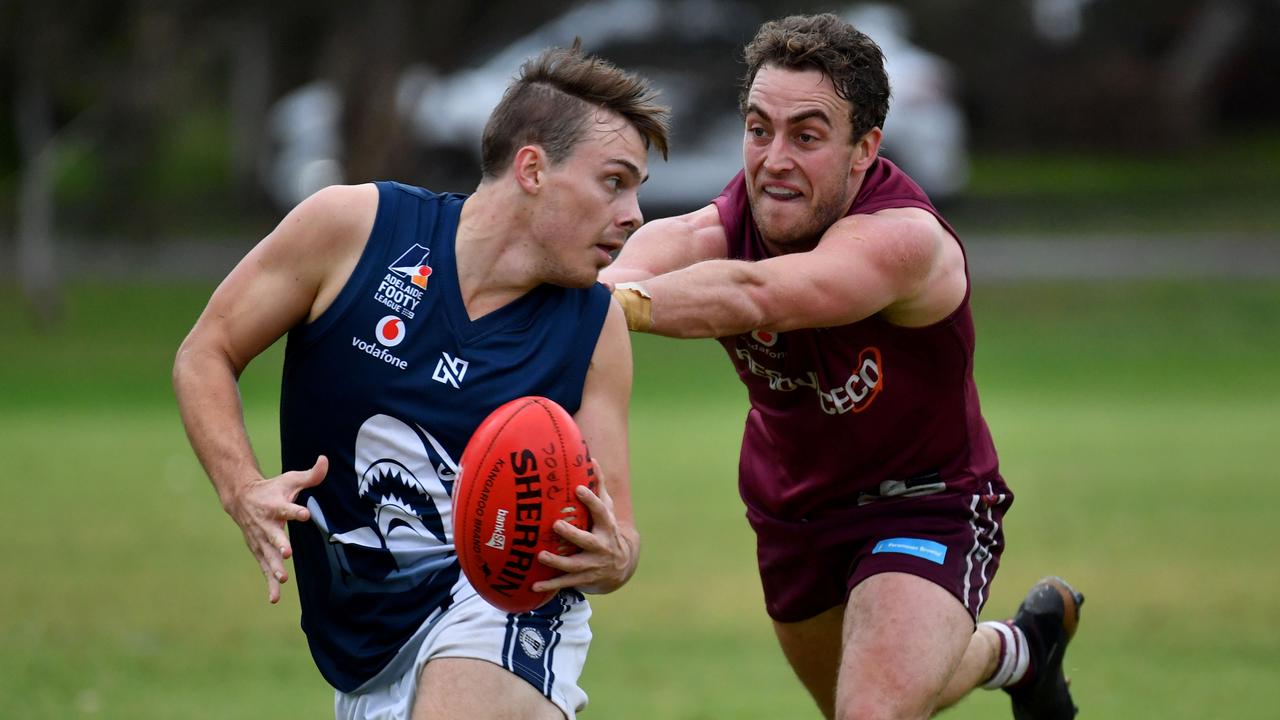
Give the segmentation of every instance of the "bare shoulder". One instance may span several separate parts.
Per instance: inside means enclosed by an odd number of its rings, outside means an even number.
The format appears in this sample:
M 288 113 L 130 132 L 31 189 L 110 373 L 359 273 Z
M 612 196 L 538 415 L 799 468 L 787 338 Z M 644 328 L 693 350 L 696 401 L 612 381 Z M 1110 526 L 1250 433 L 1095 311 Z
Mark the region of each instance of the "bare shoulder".
M 359 260 L 373 228 L 378 206 L 378 189 L 373 183 L 349 186 L 335 185 L 319 190 L 295 207 L 255 251 L 260 253 L 259 266 L 265 270 L 275 268 L 295 275 L 303 287 L 311 287 L 314 299 L 307 315 L 307 321 L 313 320 L 326 309 L 347 281 Z
M 273 234 L 282 236 L 286 243 L 305 243 L 315 249 L 320 245 L 340 252 L 353 243 L 362 246 L 372 228 L 378 205 L 378 190 L 372 183 L 351 186 L 335 185 L 319 190 L 297 206 L 284 219 Z
M 895 299 L 881 311 L 884 317 L 897 324 L 916 326 L 930 324 L 948 315 L 960 304 L 967 290 L 964 255 L 957 240 L 931 212 L 918 208 L 892 208 L 872 213 L 847 216 L 832 226 L 822 238 L 819 248 L 828 253 L 850 253 L 875 268 Z

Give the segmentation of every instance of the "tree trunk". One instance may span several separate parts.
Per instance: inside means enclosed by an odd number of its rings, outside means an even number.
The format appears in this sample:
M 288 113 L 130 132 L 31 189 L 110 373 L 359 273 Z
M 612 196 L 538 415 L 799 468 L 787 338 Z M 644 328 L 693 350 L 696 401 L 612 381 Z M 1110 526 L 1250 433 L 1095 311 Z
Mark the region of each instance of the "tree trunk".
M 61 319 L 63 307 L 62 287 L 56 267 L 54 190 L 55 172 L 58 149 L 54 132 L 51 101 L 47 85 L 38 72 L 27 72 L 20 81 L 15 104 L 17 134 L 22 160 L 17 213 L 17 270 L 18 280 L 29 309 L 32 322 L 40 329 L 49 329 Z
M 231 119 L 231 146 L 234 178 L 237 187 L 247 189 L 259 186 L 258 163 L 264 149 L 264 127 L 271 100 L 272 54 L 271 41 L 265 21 L 257 14 L 245 13 L 230 23 L 229 41 L 232 64 L 230 95 Z
M 1210 91 L 1217 76 L 1248 27 L 1251 12 L 1237 0 L 1207 0 L 1164 60 L 1161 78 L 1170 129 L 1177 141 L 1190 142 L 1203 137 L 1213 125 Z

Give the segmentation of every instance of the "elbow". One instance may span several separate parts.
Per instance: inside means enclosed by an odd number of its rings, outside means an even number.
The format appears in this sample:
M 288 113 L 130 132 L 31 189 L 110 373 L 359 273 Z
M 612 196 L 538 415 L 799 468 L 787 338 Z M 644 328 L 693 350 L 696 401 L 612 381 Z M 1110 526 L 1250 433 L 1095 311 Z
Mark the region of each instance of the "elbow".
M 193 331 L 182 343 L 176 352 L 171 374 L 171 383 L 176 396 L 181 401 L 184 393 L 208 379 L 226 373 L 233 384 L 237 381 L 243 368 L 235 363 L 227 353 L 204 341 Z
M 770 328 L 774 316 L 771 310 L 774 304 L 771 289 L 752 263 L 744 263 L 735 268 L 732 284 L 733 291 L 725 297 L 724 313 L 716 314 L 715 337 L 721 337 Z
M 176 394 L 180 394 L 182 387 L 184 377 L 188 374 L 188 368 L 190 360 L 189 336 L 180 345 L 177 350 L 175 355 L 171 372 L 171 384 Z

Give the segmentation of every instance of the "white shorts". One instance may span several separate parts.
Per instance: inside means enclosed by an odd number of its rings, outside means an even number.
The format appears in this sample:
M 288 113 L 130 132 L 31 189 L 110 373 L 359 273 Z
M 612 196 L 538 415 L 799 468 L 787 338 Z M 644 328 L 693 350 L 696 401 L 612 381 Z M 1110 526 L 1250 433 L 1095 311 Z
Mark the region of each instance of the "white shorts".
M 568 720 L 575 720 L 576 713 L 587 705 L 587 695 L 577 684 L 584 665 L 591 634 L 588 623 L 591 613 L 590 605 L 577 591 L 564 591 L 541 609 L 518 615 L 510 615 L 489 605 L 462 579 L 454 595 L 461 598 L 442 614 L 427 620 L 384 669 L 352 693 L 335 692 L 335 716 L 337 720 L 409 720 L 416 697 L 421 669 L 431 660 L 441 658 L 472 658 L 491 662 L 509 670 L 535 687 L 562 711 Z

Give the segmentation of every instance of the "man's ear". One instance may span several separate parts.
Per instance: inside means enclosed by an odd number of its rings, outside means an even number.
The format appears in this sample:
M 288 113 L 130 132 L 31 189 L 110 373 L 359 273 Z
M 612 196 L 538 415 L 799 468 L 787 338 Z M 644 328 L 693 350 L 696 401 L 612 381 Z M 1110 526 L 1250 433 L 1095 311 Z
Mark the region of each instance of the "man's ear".
M 547 168 L 547 158 L 543 149 L 537 145 L 525 145 L 518 149 L 514 156 L 512 166 L 516 181 L 524 191 L 530 194 L 539 194 L 545 180 L 545 172 Z
M 865 171 L 876 158 L 880 147 L 883 135 L 881 128 L 873 127 L 855 143 L 854 154 L 853 171 L 856 173 Z

